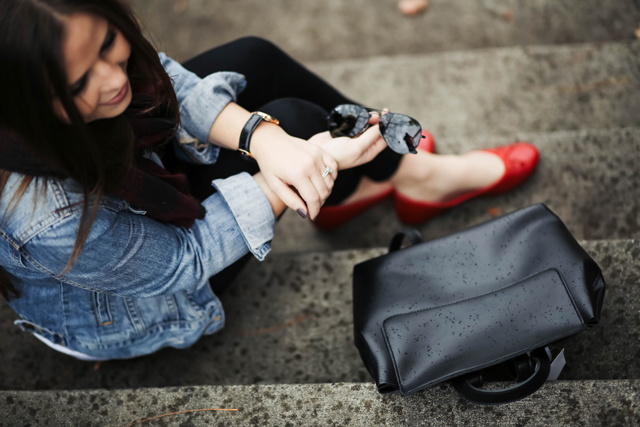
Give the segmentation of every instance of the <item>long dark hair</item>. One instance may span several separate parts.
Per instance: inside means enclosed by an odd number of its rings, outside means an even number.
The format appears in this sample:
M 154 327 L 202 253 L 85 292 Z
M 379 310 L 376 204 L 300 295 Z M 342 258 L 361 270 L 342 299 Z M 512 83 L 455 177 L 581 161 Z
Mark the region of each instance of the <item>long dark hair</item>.
M 124 181 L 132 164 L 134 136 L 131 125 L 123 115 L 86 124 L 75 105 L 67 77 L 63 53 L 63 44 L 65 33 L 63 17 L 82 12 L 104 18 L 119 30 L 131 45 L 131 54 L 127 71 L 134 93 L 137 87 L 152 87 L 154 101 L 148 111 L 170 111 L 179 123 L 178 103 L 169 78 L 159 60 L 156 50 L 143 36 L 138 22 L 129 6 L 120 0 L 1 0 L 0 5 L 0 129 L 14 132 L 34 152 L 62 174 L 73 179 L 80 184 L 84 192 L 81 217 L 75 244 L 69 261 L 63 272 L 68 272 L 80 254 L 106 189 L 115 188 Z M 6 271 L 0 267 L 0 295 L 8 300 L 11 295 L 19 296 Z M 54 98 L 59 99 L 69 118 L 69 123 L 62 123 L 53 109 Z M 35 177 L 25 176 L 14 195 L 19 199 Z M 11 172 L 0 170 L 0 196 Z M 36 186 L 42 181 L 36 178 Z

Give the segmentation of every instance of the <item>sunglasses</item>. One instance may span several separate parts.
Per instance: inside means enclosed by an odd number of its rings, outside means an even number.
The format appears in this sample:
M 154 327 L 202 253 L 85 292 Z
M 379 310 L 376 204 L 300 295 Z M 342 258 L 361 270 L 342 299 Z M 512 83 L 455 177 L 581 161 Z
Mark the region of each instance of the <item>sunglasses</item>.
M 343 104 L 333 108 L 328 117 L 328 123 L 329 131 L 332 137 L 356 137 L 370 127 L 369 120 L 372 112 L 379 116 L 379 127 L 381 136 L 392 150 L 400 154 L 417 153 L 416 149 L 422 137 L 422 129 L 418 121 L 404 114 L 392 113 L 382 114 L 382 110 L 373 109 L 351 104 Z

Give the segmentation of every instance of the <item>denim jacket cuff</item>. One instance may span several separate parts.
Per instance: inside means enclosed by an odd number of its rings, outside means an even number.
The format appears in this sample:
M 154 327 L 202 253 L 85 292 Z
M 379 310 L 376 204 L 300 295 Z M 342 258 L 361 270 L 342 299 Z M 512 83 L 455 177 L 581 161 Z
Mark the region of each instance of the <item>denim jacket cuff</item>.
M 246 84 L 244 77 L 240 74 L 232 72 L 219 72 L 210 75 L 202 80 L 194 87 L 186 98 L 180 104 L 181 119 L 184 129 L 199 141 L 207 144 L 210 130 L 214 122 L 222 110 L 231 102 L 237 100 L 237 95 L 245 88 Z
M 244 172 L 225 179 L 214 180 L 212 184 L 218 191 L 231 211 L 241 231 L 243 237 L 249 249 L 261 262 L 270 250 L 272 240 L 274 235 L 275 217 L 273 210 L 265 194 L 250 174 Z

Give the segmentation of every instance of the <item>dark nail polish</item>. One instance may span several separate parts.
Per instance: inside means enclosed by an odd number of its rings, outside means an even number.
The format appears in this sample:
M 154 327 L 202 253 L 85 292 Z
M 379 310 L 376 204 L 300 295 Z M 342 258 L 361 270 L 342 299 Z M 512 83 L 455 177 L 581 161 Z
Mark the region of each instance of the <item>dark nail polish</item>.
M 307 213 L 301 208 L 297 210 L 297 213 L 304 219 L 308 218 L 307 217 Z

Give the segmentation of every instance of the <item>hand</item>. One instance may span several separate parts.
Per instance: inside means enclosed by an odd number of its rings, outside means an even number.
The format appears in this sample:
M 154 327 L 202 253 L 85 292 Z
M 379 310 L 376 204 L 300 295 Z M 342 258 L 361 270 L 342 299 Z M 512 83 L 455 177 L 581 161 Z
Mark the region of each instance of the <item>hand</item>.
M 321 147 L 329 153 L 337 161 L 339 170 L 355 167 L 367 163 L 375 158 L 387 145 L 381 136 L 379 130 L 379 126 L 376 124 L 357 137 L 353 138 L 344 137 L 332 138 L 328 131 L 317 134 L 310 138 L 309 142 Z M 377 123 L 377 116 L 374 121 Z
M 272 191 L 289 207 L 313 220 L 318 214 L 321 206 L 330 194 L 337 176 L 338 164 L 329 153 L 316 144 L 287 135 L 280 127 L 267 123 L 261 123 L 253 134 L 251 144 L 251 151 L 258 164 L 266 182 Z M 330 166 L 334 171 L 322 179 L 323 172 Z

